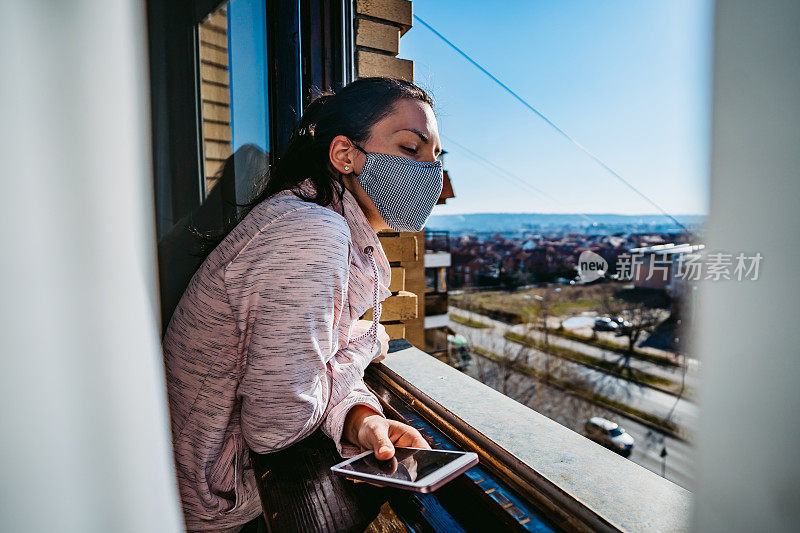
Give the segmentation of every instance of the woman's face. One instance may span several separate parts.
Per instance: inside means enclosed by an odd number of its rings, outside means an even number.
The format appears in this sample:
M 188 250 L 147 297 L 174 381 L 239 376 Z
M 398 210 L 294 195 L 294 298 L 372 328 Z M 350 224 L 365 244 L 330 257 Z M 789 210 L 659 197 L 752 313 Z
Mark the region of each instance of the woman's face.
M 419 100 L 401 99 L 396 103 L 392 112 L 374 125 L 369 138 L 361 146 L 365 151 L 396 155 L 422 162 L 430 162 L 435 160 L 442 150 L 435 116 L 430 105 Z M 344 184 L 356 199 L 376 232 L 385 229 L 392 230 L 378 212 L 374 204 L 358 181 L 356 175 L 361 173 L 366 160 L 366 155 L 353 146 L 346 136 L 338 136 L 333 139 L 330 149 L 331 164 L 340 172 L 344 174 Z

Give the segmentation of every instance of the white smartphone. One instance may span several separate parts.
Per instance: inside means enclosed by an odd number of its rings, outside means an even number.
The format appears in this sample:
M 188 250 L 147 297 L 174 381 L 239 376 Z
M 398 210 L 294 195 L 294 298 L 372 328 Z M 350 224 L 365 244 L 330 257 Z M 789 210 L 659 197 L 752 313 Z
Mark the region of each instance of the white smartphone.
M 394 456 L 388 460 L 377 460 L 373 451 L 367 451 L 331 467 L 334 473 L 353 479 L 369 482 L 378 485 L 394 487 L 428 494 L 478 463 L 478 455 L 473 452 L 396 447 Z

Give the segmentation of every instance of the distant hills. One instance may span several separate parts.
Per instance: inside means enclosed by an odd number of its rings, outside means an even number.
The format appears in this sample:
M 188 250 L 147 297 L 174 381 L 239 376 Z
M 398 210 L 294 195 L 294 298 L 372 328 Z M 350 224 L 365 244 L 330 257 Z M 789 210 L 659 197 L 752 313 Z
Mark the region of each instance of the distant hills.
M 586 215 L 597 224 L 595 226 L 581 214 L 503 213 L 476 213 L 457 215 L 431 215 L 424 229 L 435 230 L 445 230 L 461 233 L 514 233 L 522 231 L 554 231 L 559 229 L 581 231 L 591 233 L 603 233 L 645 231 L 669 232 L 671 230 L 678 231 L 676 224 L 667 217 L 660 215 L 640 215 L 596 214 Z M 696 227 L 704 221 L 705 217 L 701 215 L 681 215 L 676 217 L 681 223 L 689 227 Z

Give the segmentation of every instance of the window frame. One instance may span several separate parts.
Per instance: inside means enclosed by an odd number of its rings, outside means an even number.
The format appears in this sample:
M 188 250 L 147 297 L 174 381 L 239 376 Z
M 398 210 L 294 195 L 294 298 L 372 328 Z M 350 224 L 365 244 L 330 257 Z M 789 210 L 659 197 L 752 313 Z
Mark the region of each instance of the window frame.
M 156 238 L 160 244 L 180 219 L 197 209 L 205 199 L 205 180 L 203 174 L 202 104 L 200 91 L 199 24 L 207 15 L 226 2 L 221 0 L 148 0 L 146 5 L 148 27 L 154 193 L 156 212 Z M 286 149 L 292 132 L 313 93 L 312 88 L 335 91 L 353 79 L 353 8 L 351 0 L 264 0 L 267 38 L 269 165 L 273 164 Z M 162 332 L 185 286 L 178 283 L 171 287 L 165 282 L 161 263 Z

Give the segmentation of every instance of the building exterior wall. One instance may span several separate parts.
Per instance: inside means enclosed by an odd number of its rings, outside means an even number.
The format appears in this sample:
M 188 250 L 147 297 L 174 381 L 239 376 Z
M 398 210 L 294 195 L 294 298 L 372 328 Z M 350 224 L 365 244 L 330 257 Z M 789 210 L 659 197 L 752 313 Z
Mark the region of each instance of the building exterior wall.
M 425 320 L 425 281 L 424 266 L 425 244 L 424 230 L 419 232 L 408 234 L 414 236 L 414 243 L 416 247 L 416 256 L 414 261 L 408 261 L 403 265 L 406 270 L 406 275 L 407 279 L 406 284 L 407 290 L 412 292 L 418 295 L 418 309 L 416 317 L 408 321 L 407 328 L 406 339 L 414 345 L 424 349 L 425 345 L 424 320 Z
M 671 263 L 671 257 L 658 254 L 647 254 L 640 265 L 634 270 L 634 286 L 637 288 L 643 288 L 663 290 L 668 290 L 673 276 L 673 267 Z

